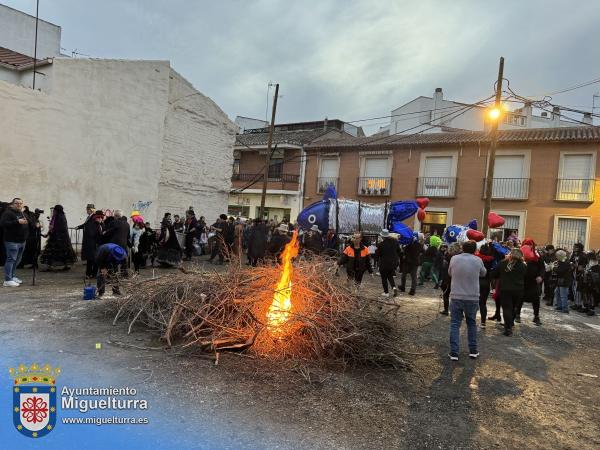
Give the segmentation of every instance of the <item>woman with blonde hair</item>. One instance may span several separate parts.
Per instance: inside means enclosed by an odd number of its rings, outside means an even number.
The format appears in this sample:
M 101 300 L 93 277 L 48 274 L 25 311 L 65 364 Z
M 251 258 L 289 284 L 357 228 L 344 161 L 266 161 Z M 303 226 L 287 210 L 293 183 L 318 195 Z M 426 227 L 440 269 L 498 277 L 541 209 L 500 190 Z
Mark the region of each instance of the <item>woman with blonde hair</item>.
M 525 276 L 527 268 L 523 260 L 523 252 L 519 249 L 513 248 L 508 257 L 500 262 L 491 276 L 500 280 L 500 302 L 504 319 L 504 336 L 512 336 L 512 329 L 514 325 L 515 309 L 521 302 L 524 294 L 525 280 Z

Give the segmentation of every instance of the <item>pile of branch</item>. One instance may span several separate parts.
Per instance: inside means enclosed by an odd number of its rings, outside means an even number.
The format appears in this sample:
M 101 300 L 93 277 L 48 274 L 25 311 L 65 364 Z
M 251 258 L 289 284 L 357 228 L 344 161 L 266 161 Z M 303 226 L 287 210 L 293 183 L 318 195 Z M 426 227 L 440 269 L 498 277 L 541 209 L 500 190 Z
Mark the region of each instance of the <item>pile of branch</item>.
M 207 352 L 244 351 L 263 357 L 277 359 L 307 359 L 344 365 L 373 365 L 398 368 L 410 366 L 399 347 L 397 330 L 387 318 L 385 307 L 373 300 L 353 294 L 345 285 L 345 277 L 336 277 L 331 270 L 331 262 L 324 259 L 314 258 L 309 261 L 297 261 L 294 265 L 292 296 L 292 310 L 286 323 L 275 328 L 266 323 L 266 318 L 280 274 L 279 266 L 247 268 L 237 263 L 230 264 L 228 271 L 221 273 L 195 270 L 172 274 L 150 280 L 133 280 L 127 290 L 130 294 L 117 300 L 115 323 L 122 318 L 129 323 L 129 332 L 136 323 L 159 331 L 169 346 L 178 345 Z

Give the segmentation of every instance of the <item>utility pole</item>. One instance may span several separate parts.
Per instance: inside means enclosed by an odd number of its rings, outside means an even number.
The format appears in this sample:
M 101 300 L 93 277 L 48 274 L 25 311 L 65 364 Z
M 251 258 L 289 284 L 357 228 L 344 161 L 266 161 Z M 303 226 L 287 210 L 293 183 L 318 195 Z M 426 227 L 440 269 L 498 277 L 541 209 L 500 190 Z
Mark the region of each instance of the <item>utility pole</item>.
M 266 163 L 263 178 L 263 185 L 261 198 L 260 215 L 260 219 L 264 218 L 265 205 L 269 171 L 271 156 L 271 151 L 274 129 L 274 125 L 276 113 L 277 102 L 278 96 L 279 85 L 278 82 L 275 86 L 275 92 L 273 102 L 271 122 L 270 127 L 268 139 L 267 148 Z
M 494 118 L 491 126 L 490 137 L 491 141 L 490 145 L 487 168 L 485 188 L 485 199 L 482 232 L 487 237 L 488 227 L 488 223 L 487 218 L 490 211 L 493 192 L 493 184 L 495 160 L 498 136 L 498 127 L 502 114 L 501 96 L 502 92 L 502 87 L 504 64 L 504 58 L 501 56 L 499 64 L 498 78 L 496 86 L 495 107 L 497 114 Z
M 35 90 L 36 77 L 36 73 L 37 51 L 37 38 L 38 32 L 39 10 L 39 0 L 37 0 L 36 3 L 36 11 L 35 32 L 34 51 L 33 72 L 33 76 L 32 89 Z

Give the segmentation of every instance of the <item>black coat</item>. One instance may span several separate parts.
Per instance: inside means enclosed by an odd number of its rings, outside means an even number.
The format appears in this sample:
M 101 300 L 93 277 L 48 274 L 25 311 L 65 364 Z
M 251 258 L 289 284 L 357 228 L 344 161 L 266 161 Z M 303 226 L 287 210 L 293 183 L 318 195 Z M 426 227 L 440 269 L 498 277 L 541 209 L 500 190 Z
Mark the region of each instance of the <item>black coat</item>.
M 81 225 L 76 228 L 83 229 L 82 245 L 81 254 L 82 260 L 87 260 L 91 261 L 95 260 L 96 252 L 102 232 L 102 228 L 101 224 L 94 221 L 90 215 L 87 220 Z
M 385 238 L 377 245 L 377 249 L 375 254 L 378 259 L 378 262 L 380 271 L 394 271 L 399 265 L 400 248 L 397 241 L 392 238 Z
M 344 250 L 338 262 L 339 266 L 345 265 L 348 276 L 353 277 L 355 273 L 363 273 L 366 271 L 372 273 L 371 259 L 367 248 L 363 244 L 359 250 L 354 249 L 353 245 L 349 245 Z
M 537 277 L 543 277 L 545 273 L 545 269 L 543 260 L 539 257 L 538 261 L 528 261 L 525 275 L 524 296 L 524 301 L 531 301 L 539 297 L 541 293 L 541 284 L 538 284 L 536 280 Z
M 304 248 L 318 254 L 322 252 L 323 248 L 323 240 L 320 232 L 316 231 L 308 231 L 304 236 Z
M 282 253 L 284 249 L 288 242 L 290 242 L 290 237 L 286 234 L 274 233 L 271 238 L 268 248 L 270 254 L 278 256 Z
M 118 245 L 127 251 L 128 247 L 130 230 L 129 224 L 122 218 L 113 220 L 110 225 L 103 234 L 103 243 L 113 243 Z
M 404 255 L 403 262 L 405 271 L 409 271 L 413 269 L 419 265 L 419 261 L 423 248 L 422 244 L 417 241 L 415 241 L 410 244 L 404 247 Z
M 267 246 L 267 231 L 266 227 L 264 223 L 260 223 L 255 225 L 251 227 L 248 238 L 248 257 L 253 258 L 264 258 L 266 252 Z
M 3 229 L 3 237 L 4 241 L 22 243 L 26 242 L 29 234 L 29 223 L 23 224 L 18 223 L 18 220 L 23 218 L 27 219 L 26 215 L 22 212 L 20 212 L 8 207 L 5 210 L 0 218 L 0 225 Z

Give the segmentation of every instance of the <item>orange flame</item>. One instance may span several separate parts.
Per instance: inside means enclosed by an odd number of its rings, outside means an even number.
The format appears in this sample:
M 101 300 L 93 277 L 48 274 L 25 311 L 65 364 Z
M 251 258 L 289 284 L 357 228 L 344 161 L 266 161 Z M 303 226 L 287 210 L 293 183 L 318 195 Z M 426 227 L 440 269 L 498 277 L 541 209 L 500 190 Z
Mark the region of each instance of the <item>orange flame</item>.
M 282 272 L 274 293 L 273 300 L 267 313 L 267 318 L 269 327 L 276 328 L 284 324 L 289 318 L 290 311 L 292 307 L 291 297 L 292 291 L 292 282 L 291 282 L 293 270 L 292 259 L 298 255 L 299 249 L 297 230 L 295 230 L 291 240 L 285 247 L 281 255 L 282 267 Z

